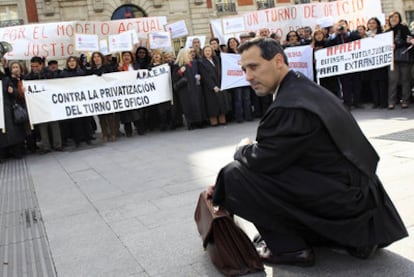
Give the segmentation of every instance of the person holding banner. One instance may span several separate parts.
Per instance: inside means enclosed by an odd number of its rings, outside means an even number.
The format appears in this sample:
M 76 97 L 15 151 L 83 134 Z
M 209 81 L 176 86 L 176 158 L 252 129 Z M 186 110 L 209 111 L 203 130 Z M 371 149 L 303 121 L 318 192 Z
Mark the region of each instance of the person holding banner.
M 10 77 L 0 74 L 2 85 L 3 103 L 5 130 L 0 130 L 0 162 L 10 157 L 13 157 L 19 159 L 23 157 L 24 151 L 24 143 L 26 135 L 26 129 L 24 124 L 15 124 L 13 116 L 13 105 L 17 103 L 25 108 L 24 104 L 19 96 L 24 93 L 22 88 L 19 82 L 21 82 L 20 77 L 23 71 L 23 66 L 18 62 L 12 62 L 9 66 L 11 76 Z
M 247 85 L 246 86 L 234 88 L 229 90 L 232 97 L 233 111 L 236 122 L 241 123 L 245 120 L 248 121 L 252 121 L 253 119 L 250 94 L 250 89 Z M 240 44 L 238 40 L 234 37 L 228 38 L 227 45 L 228 48 L 227 53 L 238 54 L 238 47 Z
M 201 84 L 203 89 L 206 105 L 207 114 L 209 118 L 210 126 L 218 126 L 218 124 L 222 125 L 226 124 L 226 113 L 230 110 L 229 107 L 230 103 L 228 103 L 227 98 L 223 91 L 222 92 L 220 88 L 221 82 L 221 64 L 219 60 L 215 55 L 214 49 L 209 45 L 205 45 L 202 51 L 203 57 L 200 61 L 200 66 Z
M 156 128 L 158 127 L 160 131 L 166 131 L 170 125 L 171 117 L 170 115 L 171 107 L 170 101 L 161 103 L 148 107 L 149 115 L 147 122 L 151 128 Z M 153 68 L 166 63 L 164 60 L 164 56 L 161 50 L 157 49 L 152 52 L 151 68 Z
M 71 137 L 74 141 L 76 147 L 79 147 L 81 142 L 84 141 L 89 145 L 91 145 L 92 133 L 92 125 L 90 121 L 92 119 L 89 117 L 80 117 L 76 118 L 68 119 L 61 121 L 62 131 L 64 139 Z M 82 76 L 86 75 L 86 72 L 80 68 L 79 59 L 75 56 L 69 56 L 66 61 L 66 66 L 58 77 L 64 78 Z
M 362 108 L 361 101 L 362 80 L 360 72 L 345 74 L 339 77 L 340 82 L 342 86 L 343 101 L 345 105 L 350 111 L 351 107 L 358 108 Z M 350 31 L 348 27 L 348 22 L 343 19 L 338 21 L 336 33 L 331 36 L 329 42 L 329 46 L 333 46 L 348 43 L 357 40 L 361 39 L 360 35 L 355 31 Z
M 52 137 L 56 147 L 60 146 L 61 148 L 62 144 L 59 122 L 54 122 L 46 123 L 35 125 L 33 130 L 27 132 L 27 136 L 26 141 L 27 147 L 30 151 L 34 153 L 38 147 L 36 143 L 40 135 L 41 146 L 40 151 L 42 154 L 50 152 L 51 148 L 48 129 L 50 128 L 52 133 Z M 23 80 L 38 80 L 54 78 L 56 77 L 56 74 L 46 69 L 44 62 L 45 62 L 44 58 L 37 56 L 33 56 L 30 60 L 30 72 L 24 76 Z
M 376 169 L 379 158 L 376 152 L 363 133 L 352 115 L 334 95 L 303 75 L 289 69 L 287 57 L 282 48 L 274 40 L 261 38 L 248 41 L 239 47 L 241 55 L 241 65 L 246 74 L 246 78 L 258 95 L 273 95 L 274 100 L 259 124 L 255 142 L 247 138 L 241 140 L 234 155 L 234 160 L 220 170 L 215 185 L 207 188 L 207 195 L 212 197 L 213 204 L 227 209 L 230 214 L 235 214 L 253 223 L 261 234 L 254 241 L 259 255 L 263 262 L 271 264 L 283 264 L 303 266 L 312 266 L 316 260 L 312 246 L 344 247 L 352 256 L 362 259 L 369 258 L 379 248 L 384 247 L 408 235 L 407 231 L 397 211 L 376 174 Z
M 297 31 L 290 31 L 286 36 L 286 40 L 284 46 L 285 48 L 290 47 L 299 46 L 301 45 L 300 40 L 300 39 L 299 35 Z
M 311 44 L 311 48 L 312 46 L 314 52 L 314 56 L 315 56 L 315 52 L 328 46 L 328 41 L 326 37 L 326 29 L 316 29 L 313 35 L 313 39 Z M 340 89 L 339 80 L 336 76 L 332 76 L 332 77 L 321 78 L 320 81 L 320 85 L 332 92 L 336 96 L 340 97 Z M 316 78 L 317 75 L 315 65 L 314 68 L 314 73 L 315 81 L 317 81 Z
M 120 112 L 120 120 L 124 127 L 125 133 L 127 137 L 131 137 L 133 132 L 132 127 L 133 122 L 136 129 L 139 135 L 143 135 L 145 131 L 144 113 L 141 109 L 134 109 Z M 118 71 L 132 71 L 137 69 L 134 61 L 134 57 L 131 51 L 125 51 L 121 53 L 122 59 L 118 67 Z
M 102 132 L 103 143 L 109 140 L 113 142 L 116 140 L 117 131 L 117 127 L 115 113 L 110 113 L 108 114 L 102 114 L 98 115 L 99 120 Z M 91 59 L 90 68 L 87 72 L 88 75 L 92 75 L 94 74 L 100 76 L 105 73 L 114 72 L 110 65 L 106 63 L 106 60 L 101 52 L 92 52 Z
M 386 66 L 381 68 L 375 69 L 363 72 L 363 78 L 367 81 L 370 94 L 371 94 L 373 103 L 373 108 L 387 108 L 388 102 L 388 86 L 387 82 L 388 78 L 388 69 Z M 374 17 L 368 20 L 367 25 L 367 37 L 374 37 L 375 35 L 383 33 L 383 29 L 381 24 L 378 18 Z

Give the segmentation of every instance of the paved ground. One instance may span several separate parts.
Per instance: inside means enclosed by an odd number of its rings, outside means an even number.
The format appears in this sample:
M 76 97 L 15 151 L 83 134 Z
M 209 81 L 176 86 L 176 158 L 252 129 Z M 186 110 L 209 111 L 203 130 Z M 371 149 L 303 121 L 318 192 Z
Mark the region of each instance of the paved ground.
M 1 221 L 0 260 L 0 276 L 131 276 L 136 277 L 161 276 L 221 276 L 210 263 L 208 256 L 204 251 L 193 220 L 194 210 L 199 193 L 215 180 L 216 174 L 220 168 L 232 159 L 234 149 L 240 138 L 254 136 L 258 121 L 190 131 L 182 129 L 161 134 L 157 132 L 130 138 L 121 138 L 117 142 L 104 144 L 96 141 L 94 146 L 82 146 L 81 149 L 30 156 L 21 161 L 11 161 L 0 165 L 1 194 L 5 191 L 5 184 L 15 184 L 3 174 L 6 167 L 15 168 L 16 172 L 27 172 L 24 182 L 30 183 L 33 199 L 32 217 L 27 216 L 27 207 L 16 207 L 0 203 L 2 208 L 21 209 L 19 216 L 27 218 L 23 222 L 41 223 L 46 236 L 41 232 L 36 236 L 21 238 L 20 242 L 31 244 L 29 248 L 15 247 L 18 243 L 3 234 L 14 232 L 5 219 Z M 266 267 L 266 272 L 250 276 L 414 276 L 414 108 L 404 110 L 397 109 L 392 111 L 367 109 L 352 111 L 363 130 L 381 156 L 378 173 L 410 232 L 411 236 L 379 251 L 372 260 L 361 261 L 344 254 L 325 249 L 316 249 L 317 262 L 314 267 L 306 269 L 286 266 Z M 39 257 L 33 242 L 43 238 L 50 251 Z M 29 263 L 30 254 L 44 262 Z M 13 191 L 13 197 L 19 198 L 20 189 Z M 20 259 L 21 251 L 29 253 Z M 18 269 L 22 264 L 26 264 L 23 271 Z M 13 249 L 20 254 L 12 254 Z

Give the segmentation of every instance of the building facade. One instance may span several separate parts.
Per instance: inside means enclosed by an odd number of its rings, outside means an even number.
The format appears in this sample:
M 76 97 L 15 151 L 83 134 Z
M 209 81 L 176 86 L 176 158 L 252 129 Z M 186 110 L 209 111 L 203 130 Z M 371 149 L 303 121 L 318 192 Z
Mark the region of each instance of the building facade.
M 185 19 L 189 35 L 203 35 L 210 36 L 210 29 L 209 24 L 211 19 L 238 14 L 254 10 L 270 8 L 279 5 L 308 3 L 312 0 L 16 0 L 1 0 L 0 5 L 0 27 L 34 23 L 37 22 L 41 23 L 78 20 L 83 21 L 106 21 L 112 19 L 126 18 L 148 16 L 166 16 L 169 23 Z M 414 21 L 414 0 L 382 0 L 381 4 L 384 15 L 394 11 L 400 11 L 406 22 Z M 351 0 L 354 1 L 365 1 L 369 2 L 371 0 Z

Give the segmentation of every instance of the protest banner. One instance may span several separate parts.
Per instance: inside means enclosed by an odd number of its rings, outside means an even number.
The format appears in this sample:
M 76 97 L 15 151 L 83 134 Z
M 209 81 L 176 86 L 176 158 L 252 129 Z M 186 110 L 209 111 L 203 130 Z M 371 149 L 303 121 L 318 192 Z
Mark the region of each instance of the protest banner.
M 374 69 L 391 65 L 393 61 L 393 32 L 387 32 L 375 36 L 343 44 L 321 49 L 315 52 L 317 79 L 326 77 Z
M 181 37 L 188 35 L 188 31 L 184 20 L 182 20 L 169 24 L 165 25 L 165 31 L 167 31 L 171 33 L 171 38 L 173 39 Z
M 341 19 L 345 19 L 349 22 L 349 27 L 352 31 L 359 25 L 367 25 L 368 18 L 382 16 L 381 2 L 378 0 L 341 0 L 343 1 L 321 2 L 313 2 L 308 4 L 290 5 L 281 5 L 273 8 L 248 12 L 242 15 L 245 27 L 245 31 L 252 31 L 256 32 L 262 28 L 268 28 L 273 32 L 284 38 L 288 32 L 292 30 L 296 30 L 300 27 L 309 26 L 314 29 L 320 19 L 327 17 L 333 18 L 335 22 Z M 227 22 L 232 20 L 232 17 L 224 17 L 220 19 L 215 19 L 210 21 L 214 36 L 219 38 L 221 43 L 225 43 L 224 38 L 226 32 L 223 28 L 223 21 Z
M 235 54 L 221 53 L 220 58 L 221 56 L 222 62 L 222 79 L 220 88 L 223 90 L 237 87 L 250 86 L 250 84 L 246 81 L 244 73 L 241 68 L 241 63 L 240 61 L 241 57 L 239 54 Z
M 0 128 L 2 131 L 3 133 L 5 130 L 5 121 L 4 116 L 5 118 L 4 111 L 3 93 L 2 85 L 2 81 L 0 80 L 0 112 Z
M 81 51 L 90 52 L 99 51 L 99 40 L 97 35 L 81 34 L 75 34 L 75 50 L 81 52 Z
M 172 100 L 172 95 L 170 69 L 167 63 L 153 68 L 142 78 L 137 79 L 137 71 L 127 71 L 104 74 L 101 76 L 93 75 L 68 78 L 25 81 L 22 82 L 26 90 L 26 101 L 30 118 L 32 124 L 88 116 L 118 112 L 140 108 Z
M 313 48 L 308 45 L 302 46 L 290 47 L 284 49 L 285 54 L 287 55 L 290 69 L 300 72 L 311 80 L 315 80 L 313 78 Z
M 74 38 L 75 34 L 97 34 L 100 40 L 106 38 L 110 35 L 118 34 L 129 30 L 133 30 L 138 33 L 148 33 L 152 31 L 164 31 L 164 25 L 167 23 L 165 15 L 158 17 L 146 17 L 98 22 L 96 21 L 77 21 L 50 23 L 34 24 L 15 26 L 0 28 L 0 40 L 9 42 L 13 47 L 13 51 L 4 55 L 7 60 L 28 60 L 33 56 L 41 56 L 50 59 L 57 59 L 75 54 Z
M 172 49 L 171 39 L 170 34 L 169 32 L 151 32 L 148 34 L 150 50 L 151 49 Z

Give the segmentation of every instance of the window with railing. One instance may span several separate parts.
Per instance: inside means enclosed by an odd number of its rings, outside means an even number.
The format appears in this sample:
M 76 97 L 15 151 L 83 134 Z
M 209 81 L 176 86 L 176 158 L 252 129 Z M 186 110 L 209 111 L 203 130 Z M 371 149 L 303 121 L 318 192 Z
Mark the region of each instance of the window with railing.
M 258 10 L 271 8 L 275 7 L 275 1 L 273 0 L 258 0 L 256 1 L 257 7 Z
M 23 20 L 19 18 L 17 10 L 17 5 L 0 5 L 0 27 L 5 27 L 10 26 L 19 25 L 23 24 Z
M 218 13 L 235 13 L 236 11 L 236 4 L 231 0 L 217 0 L 216 3 L 216 9 Z
M 413 10 L 409 10 L 405 12 L 407 24 L 408 23 L 410 26 L 412 21 L 413 23 L 414 19 L 414 12 Z

